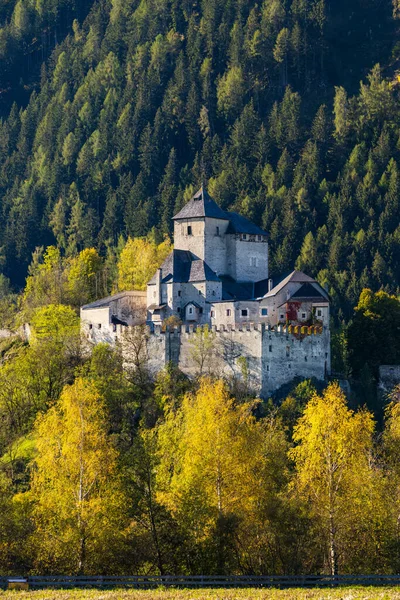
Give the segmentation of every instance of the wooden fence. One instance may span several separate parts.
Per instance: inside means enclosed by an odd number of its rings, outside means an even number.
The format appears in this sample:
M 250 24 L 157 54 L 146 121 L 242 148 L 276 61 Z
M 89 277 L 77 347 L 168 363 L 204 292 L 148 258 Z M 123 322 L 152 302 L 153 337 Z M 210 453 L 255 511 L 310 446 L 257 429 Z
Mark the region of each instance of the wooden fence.
M 363 586 L 400 586 L 400 575 L 343 575 L 339 576 L 319 575 L 275 576 L 153 576 L 119 576 L 32 576 L 24 578 L 30 589 L 57 588 L 75 588 L 79 587 L 92 588 L 119 588 L 148 589 L 160 587 L 189 588 L 289 588 L 303 587 L 307 588 L 318 587 Z M 0 577 L 0 587 L 7 588 L 9 580 L 18 578 L 12 577 Z

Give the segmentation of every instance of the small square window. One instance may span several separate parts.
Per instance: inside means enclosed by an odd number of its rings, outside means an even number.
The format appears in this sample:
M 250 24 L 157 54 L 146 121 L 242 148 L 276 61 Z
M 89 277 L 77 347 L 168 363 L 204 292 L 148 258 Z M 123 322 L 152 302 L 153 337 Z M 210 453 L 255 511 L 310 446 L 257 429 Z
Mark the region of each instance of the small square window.
M 241 316 L 243 317 L 247 317 L 248 315 L 248 309 L 242 309 L 241 312 Z
M 190 226 L 188 226 L 187 231 L 187 235 L 191 236 L 192 234 L 192 227 Z
M 302 319 L 306 319 L 306 313 L 302 313 Z
M 268 316 L 268 309 L 266 308 L 262 308 L 261 311 L 261 316 Z
M 227 316 L 231 316 L 231 309 L 227 309 L 226 314 Z
M 280 320 L 284 320 L 285 316 L 284 318 L 284 314 L 280 314 Z

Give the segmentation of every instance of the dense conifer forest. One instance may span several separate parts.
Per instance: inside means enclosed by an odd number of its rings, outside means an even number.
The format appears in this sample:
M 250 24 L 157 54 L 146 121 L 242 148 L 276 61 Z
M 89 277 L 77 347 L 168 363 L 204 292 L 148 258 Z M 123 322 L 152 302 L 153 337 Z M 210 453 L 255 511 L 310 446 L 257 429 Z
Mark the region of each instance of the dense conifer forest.
M 399 284 L 399 87 L 396 69 L 400 52 L 398 4 L 389 0 L 273 0 L 257 3 L 251 0 L 157 1 L 101 0 L 97 2 L 65 0 L 2 2 L 0 8 L 1 99 L 0 160 L 0 241 L 3 274 L 17 287 L 22 286 L 35 248 L 55 244 L 67 255 L 94 245 L 103 257 L 121 236 L 144 236 L 154 229 L 159 242 L 171 231 L 170 218 L 202 180 L 207 182 L 211 194 L 223 208 L 234 208 L 269 231 L 272 276 L 279 276 L 297 265 L 329 286 L 337 317 L 348 319 L 363 287 L 396 292 Z
M 0 330 L 0 400 L 0 573 L 49 574 L 211 574 L 398 573 L 400 568 L 400 388 L 385 394 L 376 387 L 380 364 L 400 365 L 400 100 L 400 3 L 396 0 L 153 0 L 0 0 Z M 153 379 L 147 365 L 145 326 L 128 331 L 115 346 L 90 346 L 80 333 L 79 306 L 116 291 L 143 288 L 172 248 L 171 219 L 203 180 L 221 207 L 236 210 L 268 230 L 272 278 L 298 267 L 328 287 L 332 301 L 332 351 L 334 376 L 330 382 L 294 381 L 263 402 L 254 395 L 245 358 L 240 357 L 241 376 L 222 377 L 211 360 L 218 350 L 213 332 L 199 328 L 192 338 L 192 359 L 199 369 L 192 381 L 170 364 Z M 335 379 L 350 381 L 347 398 Z M 31 333 L 28 341 L 20 329 L 27 322 Z

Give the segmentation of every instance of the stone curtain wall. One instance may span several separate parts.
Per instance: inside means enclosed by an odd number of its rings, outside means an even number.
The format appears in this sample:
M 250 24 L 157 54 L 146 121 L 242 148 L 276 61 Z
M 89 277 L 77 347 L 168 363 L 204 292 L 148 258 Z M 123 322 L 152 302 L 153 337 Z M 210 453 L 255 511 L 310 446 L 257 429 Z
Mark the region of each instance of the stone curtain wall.
M 330 374 L 330 335 L 328 329 L 317 327 L 287 327 L 279 326 L 273 330 L 263 323 L 248 323 L 232 327 L 226 326 L 212 327 L 213 348 L 208 352 L 203 368 L 203 374 L 210 373 L 223 376 L 241 377 L 242 367 L 240 357 L 246 357 L 249 376 L 249 384 L 256 393 L 265 398 L 282 385 L 297 377 L 324 379 Z M 198 374 L 199 368 L 193 358 L 196 347 L 195 335 L 196 327 L 185 325 L 170 332 L 163 332 L 160 326 L 156 326 L 149 338 L 149 352 L 150 368 L 154 374 L 170 360 L 178 365 L 183 372 L 192 377 Z
M 243 361 L 239 360 L 242 356 L 246 359 L 250 386 L 260 397 L 267 398 L 273 392 L 296 377 L 324 379 L 330 374 L 330 334 L 328 328 L 278 326 L 273 329 L 263 323 L 244 323 L 234 326 L 214 326 L 210 328 L 211 336 L 211 347 L 207 350 L 202 370 L 203 374 L 211 373 L 218 376 L 242 378 Z M 193 377 L 199 373 L 199 364 L 193 359 L 198 344 L 195 325 L 184 325 L 171 331 L 163 331 L 161 326 L 155 324 L 152 329 L 146 328 L 148 367 L 154 377 L 170 360 L 189 376 Z M 116 325 L 115 331 L 105 330 L 91 330 L 87 336 L 93 343 L 105 342 L 113 344 L 127 336 L 133 328 Z

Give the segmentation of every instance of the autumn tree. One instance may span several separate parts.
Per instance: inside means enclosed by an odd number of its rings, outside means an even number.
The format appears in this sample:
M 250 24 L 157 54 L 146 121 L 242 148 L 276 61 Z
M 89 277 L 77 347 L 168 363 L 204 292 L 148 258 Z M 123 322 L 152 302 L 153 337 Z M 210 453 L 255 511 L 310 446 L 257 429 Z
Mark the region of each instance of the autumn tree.
M 222 574 L 236 568 L 235 553 L 243 553 L 243 561 L 250 547 L 256 548 L 255 538 L 247 534 L 253 529 L 262 532 L 261 515 L 268 502 L 268 493 L 272 496 L 282 472 L 273 474 L 280 457 L 285 462 L 286 441 L 277 432 L 269 434 L 262 424 L 257 422 L 251 413 L 252 405 L 248 403 L 236 404 L 222 380 L 214 382 L 204 377 L 197 392 L 184 397 L 181 408 L 168 414 L 165 423 L 159 427 L 159 443 L 161 462 L 159 470 L 159 498 L 179 521 L 189 537 L 189 543 L 202 557 L 198 569 Z M 267 455 L 269 448 L 270 454 L 269 471 Z M 265 519 L 262 526 L 267 526 Z
M 372 513 L 374 506 L 370 504 L 373 497 L 370 492 L 373 487 L 373 475 L 370 463 L 374 425 L 371 414 L 365 411 L 355 413 L 347 407 L 345 397 L 337 383 L 331 383 L 321 396 L 315 394 L 308 403 L 294 430 L 293 439 L 297 445 L 289 452 L 295 466 L 295 477 L 293 483 L 293 490 L 306 500 L 317 522 L 325 549 L 324 561 L 329 565 L 329 571 L 335 575 L 348 564 L 349 554 L 356 549 L 351 543 L 355 536 L 361 521 L 366 528 L 372 529 Z M 361 536 L 355 543 L 361 544 Z
M 35 429 L 37 441 L 37 452 L 29 495 L 34 504 L 33 517 L 35 528 L 32 541 L 35 545 L 35 568 L 73 574 L 96 573 L 105 569 L 109 572 L 113 570 L 113 555 L 117 543 L 123 543 L 122 530 L 124 523 L 124 497 L 119 481 L 117 467 L 118 456 L 107 434 L 107 418 L 103 401 L 93 383 L 78 378 L 73 385 L 65 388 L 58 403 L 38 419 Z
M 150 238 L 129 238 L 124 248 L 121 253 L 118 264 L 118 288 L 120 291 L 127 290 L 141 290 L 145 289 L 148 282 L 152 277 L 157 269 L 171 251 L 171 245 L 168 237 L 160 244 L 157 245 L 155 241 Z

